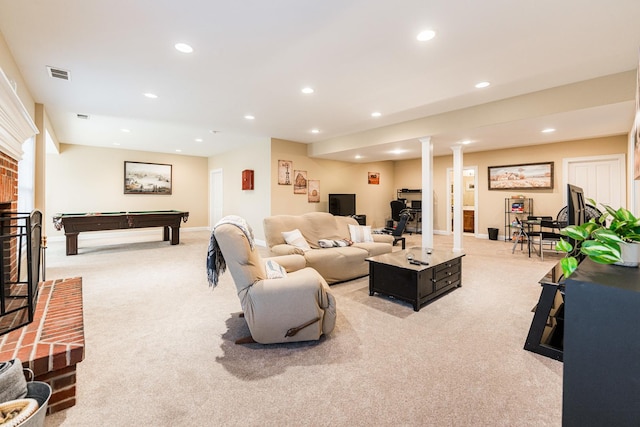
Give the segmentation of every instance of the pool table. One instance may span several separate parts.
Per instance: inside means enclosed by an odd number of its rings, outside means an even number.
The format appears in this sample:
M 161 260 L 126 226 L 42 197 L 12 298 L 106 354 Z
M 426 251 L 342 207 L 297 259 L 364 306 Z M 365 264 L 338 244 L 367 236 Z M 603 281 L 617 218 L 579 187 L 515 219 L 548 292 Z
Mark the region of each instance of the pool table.
M 78 236 L 79 232 L 154 227 L 163 227 L 163 241 L 170 241 L 171 245 L 179 244 L 179 236 L 180 224 L 188 220 L 189 212 L 169 210 L 163 211 L 116 212 L 90 213 L 57 214 L 53 218 L 54 227 L 58 230 L 64 229 L 66 240 L 66 255 L 76 255 L 78 251 Z

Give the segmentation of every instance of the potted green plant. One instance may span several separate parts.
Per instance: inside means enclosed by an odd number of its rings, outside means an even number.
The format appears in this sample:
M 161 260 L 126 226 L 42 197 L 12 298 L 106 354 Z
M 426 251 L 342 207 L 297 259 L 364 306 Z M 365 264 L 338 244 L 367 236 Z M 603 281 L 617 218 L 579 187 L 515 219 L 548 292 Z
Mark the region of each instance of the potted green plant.
M 598 263 L 607 264 L 616 264 L 628 266 L 638 266 L 638 254 L 640 238 L 640 218 L 636 218 L 631 212 L 624 208 L 614 209 L 607 205 L 602 205 L 606 212 L 597 219 L 593 219 L 581 225 L 571 225 L 562 229 L 560 233 L 574 241 L 575 247 L 568 241 L 562 238 L 555 249 L 568 254 L 560 263 L 565 278 L 571 275 L 578 266 L 577 253 L 583 254 Z M 629 261 L 624 255 L 627 250 L 634 253 Z M 596 205 L 590 198 L 589 203 Z

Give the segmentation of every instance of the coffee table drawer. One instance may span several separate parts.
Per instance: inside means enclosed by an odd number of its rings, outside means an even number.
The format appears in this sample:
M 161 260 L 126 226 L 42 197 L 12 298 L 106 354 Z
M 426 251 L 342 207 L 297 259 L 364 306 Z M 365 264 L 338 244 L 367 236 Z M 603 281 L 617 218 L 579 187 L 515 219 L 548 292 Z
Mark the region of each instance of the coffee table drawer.
M 461 266 L 460 259 L 457 259 L 450 262 L 444 263 L 439 265 L 435 267 L 434 280 L 436 282 L 448 277 L 454 276 L 455 274 L 459 274 L 461 270 Z
M 441 289 L 451 286 L 458 286 L 460 283 L 460 273 L 459 271 L 455 273 L 435 281 L 435 291 L 439 291 Z

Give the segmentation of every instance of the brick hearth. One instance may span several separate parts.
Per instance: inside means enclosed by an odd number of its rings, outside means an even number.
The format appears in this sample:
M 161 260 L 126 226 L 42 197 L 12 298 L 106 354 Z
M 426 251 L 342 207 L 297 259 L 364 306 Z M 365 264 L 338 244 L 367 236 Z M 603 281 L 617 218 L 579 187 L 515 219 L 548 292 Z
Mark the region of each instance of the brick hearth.
M 71 278 L 40 282 L 34 321 L 25 327 L 13 331 L 0 337 L 0 360 L 20 359 L 24 367 L 28 367 L 34 372 L 35 380 L 47 382 L 53 390 L 49 403 L 47 413 L 53 413 L 72 406 L 76 404 L 76 364 L 84 360 L 84 328 L 83 321 L 82 278 Z

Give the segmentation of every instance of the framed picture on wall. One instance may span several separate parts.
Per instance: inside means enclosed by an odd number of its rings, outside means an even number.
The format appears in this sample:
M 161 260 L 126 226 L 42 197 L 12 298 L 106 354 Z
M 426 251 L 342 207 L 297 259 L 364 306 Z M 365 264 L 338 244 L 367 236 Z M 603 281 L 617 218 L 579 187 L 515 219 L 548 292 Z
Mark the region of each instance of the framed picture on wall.
M 488 167 L 488 190 L 538 189 L 552 189 L 554 180 L 553 169 L 554 162 L 545 162 L 543 163 L 534 163 L 514 165 L 496 166 L 492 166 Z
M 288 160 L 278 160 L 278 185 L 292 185 L 291 175 L 293 171 L 291 166 L 293 166 L 292 161 Z
M 378 172 L 368 172 L 368 184 L 379 185 L 380 181 L 380 173 Z
M 295 170 L 294 173 L 294 194 L 307 194 L 307 171 Z
M 320 197 L 319 180 L 309 180 L 308 183 L 308 202 L 311 203 L 319 203 L 320 201 Z
M 168 164 L 146 163 L 140 162 L 124 161 L 124 194 L 168 195 L 172 195 L 172 165 Z

